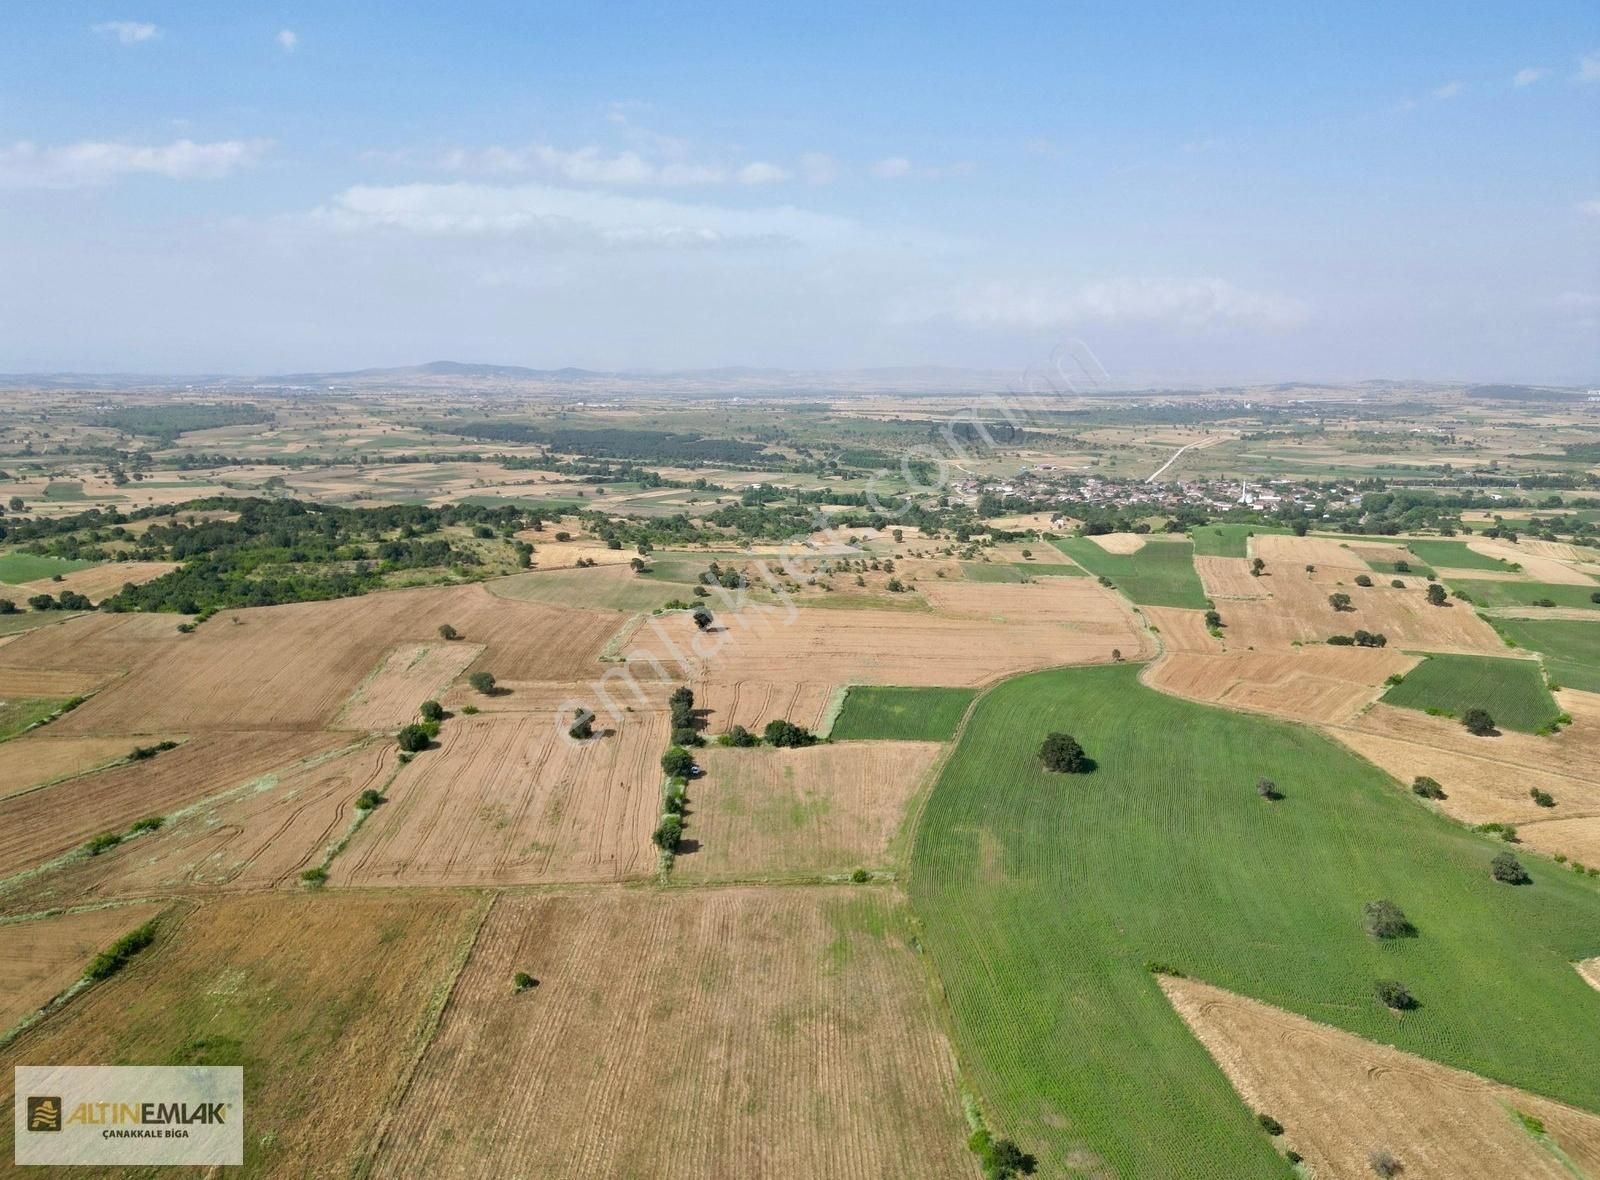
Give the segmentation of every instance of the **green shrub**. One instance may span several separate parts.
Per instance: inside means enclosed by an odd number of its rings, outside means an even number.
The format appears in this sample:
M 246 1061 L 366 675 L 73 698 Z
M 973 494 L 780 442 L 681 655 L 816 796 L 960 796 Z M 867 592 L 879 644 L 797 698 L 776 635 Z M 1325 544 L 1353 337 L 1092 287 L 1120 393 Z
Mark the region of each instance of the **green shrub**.
M 122 968 L 133 956 L 147 947 L 154 941 L 158 920 L 152 919 L 119 938 L 106 950 L 95 956 L 86 969 L 83 978 L 92 982 L 106 979 Z
M 851 874 L 850 878 L 853 882 L 858 884 L 867 882 L 871 880 L 871 874 L 864 868 L 857 867 Z
M 1483 708 L 1475 707 L 1467 709 L 1462 718 L 1462 724 L 1469 732 L 1476 736 L 1493 736 L 1498 732 L 1492 716 Z
M 814 745 L 820 740 L 806 728 L 781 719 L 775 719 L 767 724 L 763 732 L 764 740 L 769 744 L 776 747 L 796 748 Z
M 419 709 L 420 716 L 426 721 L 441 722 L 445 717 L 445 711 L 441 703 L 436 700 L 430 699 L 424 701 Z
M 513 979 L 513 988 L 515 993 L 520 993 L 530 990 L 538 985 L 538 981 L 530 974 L 524 971 L 517 971 Z
M 1405 915 L 1398 905 L 1386 898 L 1363 904 L 1362 911 L 1364 928 L 1369 935 L 1381 939 L 1389 939 L 1415 936 L 1417 932 L 1415 926 Z
M 469 681 L 470 686 L 476 691 L 484 695 L 491 695 L 495 692 L 497 683 L 494 675 L 486 671 L 481 671 L 470 674 Z
M 1260 1111 L 1257 1116 L 1258 1123 L 1269 1135 L 1274 1137 L 1281 1136 L 1284 1131 L 1282 1124 L 1268 1113 Z
M 1417 795 L 1428 799 L 1443 800 L 1447 797 L 1440 784 L 1434 779 L 1428 776 L 1417 776 L 1414 780 L 1412 787 L 1413 792 Z
M 680 815 L 670 812 L 663 816 L 652 836 L 652 841 L 659 848 L 667 852 L 675 852 L 682 837 L 684 822 Z
M 718 744 L 727 747 L 747 748 L 756 746 L 760 744 L 760 738 L 741 725 L 735 724 L 727 732 L 718 738 Z
M 327 881 L 329 875 L 326 867 L 319 866 L 303 871 L 300 875 L 301 881 L 312 887 L 319 887 Z
M 687 750 L 680 746 L 673 746 L 664 753 L 661 759 L 661 768 L 671 778 L 689 778 L 694 768 L 694 761 L 692 755 Z
M 408 753 L 415 753 L 426 749 L 433 737 L 423 724 L 410 724 L 399 730 L 397 734 L 397 743 L 402 751 Z
M 1387 1007 L 1395 1011 L 1408 1010 L 1417 1006 L 1417 1002 L 1404 984 L 1397 980 L 1381 979 L 1374 982 L 1374 994 Z
M 1494 880 L 1511 885 L 1523 885 L 1531 883 L 1531 877 L 1518 859 L 1508 851 L 1499 853 L 1491 860 L 1491 875 Z
M 361 792 L 355 803 L 357 810 L 368 811 L 386 802 L 386 798 L 378 790 L 369 788 Z
M 129 835 L 159 830 L 165 824 L 165 816 L 149 816 L 134 822 L 127 831 Z
M 91 856 L 96 856 L 120 844 L 124 838 L 121 833 L 111 832 L 103 832 L 91 838 L 84 846 L 86 852 Z

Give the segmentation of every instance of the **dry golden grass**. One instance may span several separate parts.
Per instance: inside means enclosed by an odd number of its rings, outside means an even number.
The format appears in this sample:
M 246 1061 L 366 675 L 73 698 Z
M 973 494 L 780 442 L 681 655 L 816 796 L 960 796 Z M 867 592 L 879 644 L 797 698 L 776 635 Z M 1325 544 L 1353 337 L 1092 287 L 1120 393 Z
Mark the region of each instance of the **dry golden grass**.
M 433 642 L 400 644 L 387 652 L 379 665 L 351 696 L 332 723 L 333 727 L 356 729 L 388 729 L 402 726 L 415 719 L 422 700 L 441 698 L 449 686 L 483 651 L 482 645 L 463 642 Z
M 379 1143 L 372 1174 L 474 1180 L 484 1175 L 719 1180 L 752 1177 L 830 1177 L 846 1180 L 923 1176 L 975 1176 L 950 1057 L 928 1003 L 922 968 L 906 944 L 906 914 L 887 890 L 832 888 L 501 896 L 480 935 L 435 1036 Z M 514 996 L 511 977 L 519 970 L 533 975 L 539 986 Z
M 48 593 L 54 595 L 67 591 L 83 594 L 98 603 L 102 599 L 114 595 L 129 583 L 139 585 L 159 577 L 177 568 L 179 563 L 155 561 L 139 562 L 115 562 L 65 574 L 58 583 L 48 578 L 22 584 L 21 588 L 32 594 Z
M 674 876 L 769 876 L 847 872 L 856 867 L 878 868 L 886 864 L 890 842 L 900 827 L 907 803 L 917 792 L 943 747 L 932 742 L 849 742 L 798 749 L 711 747 L 696 753 L 705 775 L 691 783 L 688 847 L 675 862 Z
M 1162 976 L 1160 982 L 1175 1007 L 1251 1109 L 1272 1114 L 1286 1128 L 1282 1143 L 1301 1153 L 1316 1176 L 1357 1178 L 1373 1175 L 1368 1156 L 1376 1149 L 1387 1150 L 1403 1164 L 1405 1177 L 1435 1177 L 1453 1180 L 1503 1180 L 1507 1177 L 1571 1180 L 1573 1174 L 1556 1154 L 1528 1133 L 1514 1115 L 1517 1110 L 1541 1120 L 1550 1139 L 1582 1170 L 1600 1169 L 1600 1117 L 1375 1043 L 1200 982 Z
M 1108 533 L 1091 536 L 1089 539 L 1109 553 L 1124 555 L 1134 553 L 1141 549 L 1146 543 L 1146 535 L 1134 533 Z
M 41 785 L 84 773 L 125 757 L 135 745 L 152 744 L 149 739 L 126 737 L 66 738 L 55 737 L 46 729 L 36 734 L 20 737 L 0 744 L 0 798 Z
M 1418 658 L 1395 650 L 1324 647 L 1311 647 L 1282 652 L 1230 652 L 1219 654 L 1172 651 L 1150 667 L 1145 680 L 1151 687 L 1174 695 L 1245 711 L 1260 712 L 1301 720 L 1334 723 L 1348 720 L 1382 693 L 1387 676 L 1408 671 Z
M 1524 575 L 1538 582 L 1556 584 L 1593 586 L 1597 584 L 1594 578 L 1574 568 L 1572 563 L 1582 559 L 1574 548 L 1568 545 L 1553 546 L 1545 542 L 1533 541 L 1512 543 L 1493 539 L 1475 539 L 1468 542 L 1469 549 L 1482 555 L 1520 564 Z
M 413 893 L 352 896 L 266 894 L 208 901 L 186 914 L 163 918 L 155 943 L 123 969 L 17 1039 L 0 1056 L 0 1101 L 12 1102 L 13 1064 L 36 1061 L 81 1064 L 207 1060 L 208 1054 L 245 1061 L 248 1095 L 244 1169 L 249 1176 L 328 1180 L 353 1175 L 380 1118 L 430 1028 L 432 1013 L 481 912 L 472 897 Z M 10 1121 L 0 1134 L 0 1150 L 9 1155 Z M 70 1178 L 82 1168 L 35 1171 Z
M 1198 555 L 1194 559 L 1194 565 L 1207 595 L 1214 600 L 1266 598 L 1269 592 L 1267 579 L 1250 575 L 1250 563 L 1248 559 Z
M 1269 573 L 1280 574 L 1293 570 L 1299 573 L 1308 564 L 1355 573 L 1370 572 L 1369 567 L 1352 545 L 1325 538 L 1261 533 L 1248 537 L 1248 553 L 1251 558 L 1259 557 L 1265 562 Z M 1395 555 L 1402 553 L 1397 545 Z

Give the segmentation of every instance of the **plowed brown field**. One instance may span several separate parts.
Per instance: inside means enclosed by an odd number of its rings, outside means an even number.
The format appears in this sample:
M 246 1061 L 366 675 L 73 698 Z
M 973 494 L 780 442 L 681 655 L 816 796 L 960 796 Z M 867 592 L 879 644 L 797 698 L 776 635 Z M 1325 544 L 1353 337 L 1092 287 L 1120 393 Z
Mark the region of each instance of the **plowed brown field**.
M 669 738 L 664 710 L 630 712 L 607 735 L 582 744 L 569 741 L 553 712 L 461 715 L 446 722 L 437 749 L 425 751 L 399 773 L 389 791 L 389 802 L 377 809 L 333 867 L 333 880 L 355 884 L 494 884 L 612 880 L 655 872 L 656 856 L 649 838 L 662 810 L 662 778 L 658 760 Z M 612 728 L 603 715 L 596 728 Z
M 1269 582 L 1264 578 L 1251 576 L 1249 559 L 1197 555 L 1194 559 L 1195 567 L 1207 595 L 1214 600 L 1229 599 L 1254 599 L 1267 597 Z
M 939 743 L 890 741 L 845 743 L 797 749 L 711 747 L 696 754 L 705 774 L 691 784 L 687 836 L 692 845 L 675 862 L 674 876 L 815 874 L 885 866 L 890 841 L 899 829 L 908 802 L 915 795 L 942 748 Z
M 292 734 L 257 733 L 201 735 L 151 759 L 80 776 L 53 786 L 0 800 L 0 879 L 69 852 L 100 832 L 121 830 L 140 818 L 167 813 L 343 743 L 341 735 L 313 732 Z
M 1331 722 L 1347 721 L 1381 694 L 1387 676 L 1406 672 L 1418 662 L 1417 657 L 1393 650 L 1326 647 L 1310 647 L 1282 652 L 1234 652 L 1211 654 L 1178 651 L 1168 654 L 1150 668 L 1145 679 L 1152 687 L 1171 694 L 1237 709 L 1305 720 Z
M 1403 1177 L 1447 1180 L 1503 1180 L 1507 1177 L 1571 1180 L 1574 1172 L 1519 1125 L 1514 1110 L 1541 1119 L 1548 1135 L 1581 1170 L 1600 1171 L 1600 1117 L 1396 1050 L 1196 981 L 1160 977 L 1170 1000 L 1250 1108 L 1272 1114 L 1285 1126 L 1284 1145 L 1302 1153 L 1316 1176 L 1356 1179 L 1373 1175 L 1368 1156 L 1375 1149 L 1387 1150 L 1404 1165 Z
M 187 914 L 163 918 L 156 942 L 116 975 L 19 1037 L 0 1056 L 0 1102 L 12 1102 L 13 1064 L 43 1061 L 77 1064 L 116 1062 L 244 1063 L 247 1092 L 244 1174 L 260 1177 L 348 1177 L 367 1146 L 379 1116 L 431 1026 L 431 1007 L 447 985 L 481 911 L 471 897 L 409 893 L 403 896 L 261 895 L 212 901 Z M 70 1180 L 84 1168 L 34 1169 L 35 1173 Z M 0 1128 L 0 1152 L 10 1156 L 11 1121 Z
M 504 896 L 496 903 L 451 998 L 438 1035 L 424 1056 L 379 1146 L 373 1175 L 474 1179 L 485 1176 L 742 1180 L 752 1177 L 878 1180 L 883 1177 L 976 1177 L 948 1051 L 927 1003 L 923 971 L 907 945 L 906 912 L 885 890 L 699 890 L 677 894 L 610 892 L 568 896 Z M 514 972 L 529 971 L 539 986 L 513 996 Z
M 53 917 L 0 924 L 0 1033 L 8 1030 L 18 1021 L 37 1010 L 80 978 L 90 959 L 123 934 L 161 911 L 159 903 L 92 910 Z
M 139 585 L 159 577 L 177 568 L 180 563 L 157 561 L 139 562 L 114 562 L 64 574 L 59 582 L 47 578 L 23 584 L 21 588 L 32 594 L 48 593 L 54 595 L 67 590 L 85 595 L 97 603 L 102 599 L 114 595 L 129 583 Z

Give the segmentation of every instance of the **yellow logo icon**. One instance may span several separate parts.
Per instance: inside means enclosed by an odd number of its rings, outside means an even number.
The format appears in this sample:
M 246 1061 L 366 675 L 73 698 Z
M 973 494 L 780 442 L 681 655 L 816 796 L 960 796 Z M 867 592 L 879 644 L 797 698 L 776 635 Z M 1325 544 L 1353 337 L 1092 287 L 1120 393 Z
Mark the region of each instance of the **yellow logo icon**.
M 61 1128 L 62 1103 L 60 1097 L 28 1097 L 27 1102 L 27 1126 L 29 1131 L 40 1132 L 59 1132 Z

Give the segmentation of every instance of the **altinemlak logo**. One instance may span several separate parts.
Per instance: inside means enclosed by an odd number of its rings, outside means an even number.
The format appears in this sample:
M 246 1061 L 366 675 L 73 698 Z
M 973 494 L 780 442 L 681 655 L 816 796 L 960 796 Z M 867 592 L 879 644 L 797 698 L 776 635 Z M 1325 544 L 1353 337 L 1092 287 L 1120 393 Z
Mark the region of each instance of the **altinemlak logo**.
M 31 1132 L 60 1132 L 62 1125 L 62 1099 L 58 1096 L 29 1096 L 27 1100 L 27 1129 Z

